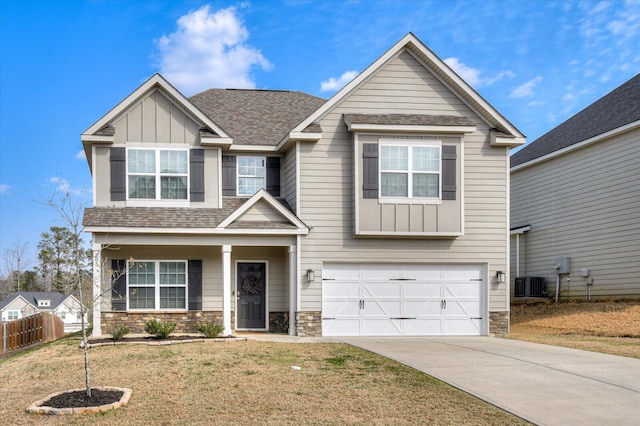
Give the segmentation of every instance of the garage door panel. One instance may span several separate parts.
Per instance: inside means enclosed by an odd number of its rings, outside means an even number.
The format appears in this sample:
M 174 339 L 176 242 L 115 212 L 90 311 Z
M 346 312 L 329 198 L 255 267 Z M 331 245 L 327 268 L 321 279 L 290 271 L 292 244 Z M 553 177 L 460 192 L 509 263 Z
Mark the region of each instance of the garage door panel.
M 416 336 L 459 335 L 483 335 L 486 319 L 483 302 L 484 285 L 481 280 L 483 268 L 478 265 L 426 265 L 406 264 L 402 265 L 368 264 L 334 265 L 328 264 L 322 276 L 332 278 L 323 280 L 323 335 L 358 335 L 381 336 L 406 335 Z

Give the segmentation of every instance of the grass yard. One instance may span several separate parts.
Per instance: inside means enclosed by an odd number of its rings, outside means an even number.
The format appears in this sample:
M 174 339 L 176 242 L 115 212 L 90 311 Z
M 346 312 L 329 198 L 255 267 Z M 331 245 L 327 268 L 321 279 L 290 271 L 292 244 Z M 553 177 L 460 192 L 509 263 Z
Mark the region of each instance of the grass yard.
M 534 342 L 640 358 L 640 301 L 604 301 L 602 302 L 568 302 L 512 305 L 510 338 Z
M 133 345 L 91 348 L 92 384 L 133 388 L 133 395 L 128 405 L 115 411 L 85 416 L 36 416 L 25 413 L 27 405 L 54 392 L 84 386 L 83 358 L 78 338 L 66 338 L 0 361 L 0 382 L 2 386 L 0 405 L 1 424 L 143 424 L 148 425 L 201 424 L 361 424 L 516 425 L 525 422 L 499 409 L 408 367 L 360 349 L 340 344 L 299 344 L 246 341 L 222 343 L 209 341 L 168 346 L 143 346 Z M 302 368 L 299 372 L 291 369 L 294 365 Z

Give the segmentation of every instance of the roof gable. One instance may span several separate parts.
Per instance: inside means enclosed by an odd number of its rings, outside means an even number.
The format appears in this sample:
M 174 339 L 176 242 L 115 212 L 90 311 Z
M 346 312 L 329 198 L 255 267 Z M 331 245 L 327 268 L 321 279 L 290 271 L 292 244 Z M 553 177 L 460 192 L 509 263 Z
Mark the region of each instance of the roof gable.
M 622 128 L 632 123 L 640 121 L 640 73 L 565 121 L 511 156 L 511 167 L 521 165 L 596 137 L 600 135 L 604 135 L 616 129 Z
M 298 134 L 310 125 L 316 123 L 336 107 L 347 97 L 363 85 L 385 65 L 405 52 L 409 53 L 421 63 L 454 94 L 492 127 L 511 137 L 508 143 L 511 146 L 521 145 L 525 140 L 524 135 L 495 109 L 436 55 L 429 49 L 413 34 L 409 33 L 340 90 L 336 94 L 317 110 L 303 121 L 291 131 L 289 137 L 282 140 L 280 145 L 286 144 L 293 135 Z
M 21 306 L 20 309 L 24 309 L 25 306 L 30 305 L 34 307 L 28 300 L 18 293 L 14 293 L 14 294 L 9 296 L 0 302 L 0 310 L 6 310 L 12 307 L 15 308 L 18 306 Z
M 48 310 L 56 308 L 59 305 L 68 297 L 58 292 L 37 292 L 19 291 L 0 302 L 0 309 L 7 305 L 16 299 L 21 298 L 27 303 L 40 310 Z M 50 305 L 46 307 L 38 307 L 38 300 L 50 300 Z

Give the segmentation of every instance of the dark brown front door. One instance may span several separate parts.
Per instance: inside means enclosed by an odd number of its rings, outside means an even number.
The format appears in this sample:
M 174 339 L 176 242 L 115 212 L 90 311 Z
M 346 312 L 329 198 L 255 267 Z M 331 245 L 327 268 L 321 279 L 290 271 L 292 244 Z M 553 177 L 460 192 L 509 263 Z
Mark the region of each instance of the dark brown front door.
M 237 278 L 237 329 L 266 329 L 266 324 L 266 265 L 265 263 L 238 263 Z

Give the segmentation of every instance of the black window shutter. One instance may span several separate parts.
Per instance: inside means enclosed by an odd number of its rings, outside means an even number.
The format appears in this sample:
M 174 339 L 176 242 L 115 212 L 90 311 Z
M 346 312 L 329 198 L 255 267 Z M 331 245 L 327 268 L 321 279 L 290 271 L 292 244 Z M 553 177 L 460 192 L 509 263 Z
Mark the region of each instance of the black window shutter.
M 363 143 L 363 198 L 378 198 L 379 181 L 378 164 L 378 144 L 372 143 Z
M 457 187 L 456 180 L 456 160 L 457 158 L 455 145 L 442 145 L 442 200 L 456 200 L 456 191 Z
M 236 196 L 236 156 L 228 156 L 222 155 L 222 196 Z
M 205 202 L 204 194 L 205 192 L 204 171 L 204 149 L 190 149 L 190 201 L 195 202 Z
M 188 260 L 188 310 L 192 311 L 195 310 L 202 310 L 202 260 Z
M 111 189 L 110 187 L 111 195 L 111 201 L 122 201 L 126 200 L 126 148 L 122 147 L 110 148 L 110 163 Z
M 280 196 L 280 157 L 266 157 L 266 190 L 272 195 L 276 197 Z
M 112 269 L 113 273 L 112 280 L 111 299 L 112 310 L 117 311 L 126 311 L 126 260 L 112 260 Z

